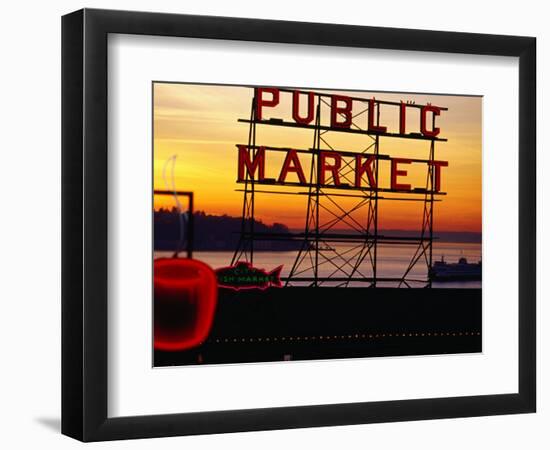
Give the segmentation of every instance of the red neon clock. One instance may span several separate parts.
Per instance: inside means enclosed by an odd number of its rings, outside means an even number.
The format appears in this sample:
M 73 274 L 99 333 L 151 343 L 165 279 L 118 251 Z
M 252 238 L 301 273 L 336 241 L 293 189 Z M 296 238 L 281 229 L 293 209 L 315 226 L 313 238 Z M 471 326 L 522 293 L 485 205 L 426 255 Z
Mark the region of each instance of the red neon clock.
M 213 322 L 217 301 L 217 279 L 214 271 L 205 263 L 187 258 L 162 258 L 154 261 L 154 346 L 155 350 L 172 351 L 179 351 L 189 349 L 197 346 L 204 342 L 208 336 Z

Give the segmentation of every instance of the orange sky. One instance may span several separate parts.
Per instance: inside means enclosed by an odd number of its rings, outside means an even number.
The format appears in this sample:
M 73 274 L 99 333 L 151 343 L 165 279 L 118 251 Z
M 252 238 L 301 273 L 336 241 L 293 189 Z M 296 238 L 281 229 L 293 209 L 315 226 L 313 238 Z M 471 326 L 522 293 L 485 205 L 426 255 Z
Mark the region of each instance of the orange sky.
M 237 122 L 238 118 L 249 118 L 253 89 L 248 87 L 218 86 L 166 83 L 154 83 L 154 189 L 167 189 L 162 173 L 167 159 L 176 154 L 175 179 L 176 189 L 193 191 L 195 195 L 195 210 L 202 210 L 210 214 L 240 216 L 242 209 L 242 185 L 237 183 L 237 152 L 235 144 L 247 144 L 249 124 Z M 343 95 L 392 101 L 413 101 L 419 104 L 431 103 L 448 109 L 437 118 L 436 124 L 441 130 L 440 137 L 447 138 L 448 142 L 436 142 L 436 159 L 449 161 L 449 167 L 443 168 L 441 190 L 447 192 L 435 206 L 434 229 L 441 231 L 481 231 L 481 117 L 482 99 L 478 97 L 381 93 L 377 92 L 347 92 L 329 91 Z M 280 222 L 296 229 L 303 228 L 307 197 L 302 195 L 260 195 L 256 196 L 256 218 L 266 223 Z M 422 218 L 423 202 L 395 201 L 380 201 L 379 206 L 379 228 L 384 229 L 420 229 Z M 256 143 L 262 145 L 308 149 L 313 145 L 313 130 L 258 125 Z M 387 137 L 380 137 L 380 153 L 396 157 L 428 159 L 429 142 Z M 330 132 L 324 136 L 332 147 L 341 150 L 360 151 L 371 141 L 369 136 Z M 426 164 L 414 164 L 405 167 L 410 173 L 398 181 L 425 188 Z M 265 111 L 266 118 L 274 117 L 291 121 L 291 95 L 281 93 L 281 103 L 276 107 Z M 381 110 L 381 122 L 392 132 L 398 132 L 398 107 L 385 106 Z M 266 157 L 266 177 L 277 178 L 284 155 L 268 153 Z M 389 163 L 385 161 L 380 164 L 380 187 L 389 187 Z M 407 124 L 411 131 L 418 131 L 419 115 L 410 108 Z M 174 207 L 174 199 L 169 197 L 155 197 L 155 207 Z M 305 192 L 303 188 L 270 187 L 270 191 Z M 303 154 L 304 170 L 307 174 L 309 157 Z M 353 205 L 354 200 L 341 200 L 344 207 Z M 335 228 L 346 228 L 344 222 Z M 292 174 L 287 181 L 294 181 Z

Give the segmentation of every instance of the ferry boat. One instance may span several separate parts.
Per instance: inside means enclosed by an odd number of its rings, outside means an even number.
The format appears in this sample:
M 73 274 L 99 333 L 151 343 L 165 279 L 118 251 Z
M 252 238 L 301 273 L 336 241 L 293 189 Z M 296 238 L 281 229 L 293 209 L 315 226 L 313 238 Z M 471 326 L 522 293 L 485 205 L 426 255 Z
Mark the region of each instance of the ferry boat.
M 436 261 L 429 272 L 429 276 L 432 281 L 476 281 L 481 280 L 482 267 L 481 260 L 477 263 L 469 263 L 465 257 L 460 257 L 457 263 L 447 263 L 442 256 L 441 261 Z

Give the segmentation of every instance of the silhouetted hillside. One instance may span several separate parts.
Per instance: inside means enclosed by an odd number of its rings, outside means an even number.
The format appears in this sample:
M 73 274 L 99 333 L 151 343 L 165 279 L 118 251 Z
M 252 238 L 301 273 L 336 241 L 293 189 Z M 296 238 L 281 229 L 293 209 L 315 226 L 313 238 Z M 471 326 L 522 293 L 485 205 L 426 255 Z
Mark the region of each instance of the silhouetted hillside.
M 202 211 L 194 213 L 194 237 L 193 248 L 197 251 L 234 251 L 237 247 L 241 232 L 242 220 L 238 217 L 209 215 Z M 177 212 L 162 209 L 154 212 L 154 250 L 175 250 L 180 238 L 180 227 Z M 254 224 L 254 232 L 260 236 L 265 233 L 277 234 L 283 239 L 277 240 L 256 240 L 254 244 L 255 251 L 288 251 L 300 249 L 302 242 L 298 237 L 294 240 L 285 239 L 284 235 L 292 232 L 300 233 L 304 230 L 290 230 L 286 225 L 279 223 L 268 225 L 255 219 Z M 475 243 L 481 242 L 481 233 L 469 232 L 441 231 L 434 231 L 434 238 L 440 242 Z M 402 230 L 380 230 L 379 235 L 393 237 L 418 236 L 420 231 Z M 334 230 L 340 233 L 354 233 L 354 230 Z
M 240 236 L 242 222 L 241 218 L 224 215 L 223 216 L 209 215 L 201 211 L 194 213 L 194 238 L 193 247 L 195 251 L 234 251 L 237 247 Z M 162 210 L 154 212 L 154 250 L 174 250 L 180 238 L 180 227 L 177 213 L 173 211 Z M 302 242 L 298 240 L 293 241 L 285 240 L 262 240 L 254 242 L 254 251 L 284 251 L 295 250 L 301 247 Z M 255 219 L 254 224 L 254 233 L 270 233 L 285 234 L 291 232 L 286 225 L 278 223 L 267 225 Z

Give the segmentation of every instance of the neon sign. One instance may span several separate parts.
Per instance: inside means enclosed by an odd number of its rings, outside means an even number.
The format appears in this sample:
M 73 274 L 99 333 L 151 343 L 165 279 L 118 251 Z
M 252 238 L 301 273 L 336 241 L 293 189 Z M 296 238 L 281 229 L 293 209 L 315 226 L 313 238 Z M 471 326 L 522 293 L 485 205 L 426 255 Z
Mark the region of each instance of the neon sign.
M 446 141 L 439 137 L 441 130 L 436 125 L 436 120 L 446 109 L 432 104 L 418 105 L 405 102 L 389 102 L 373 98 L 367 99 L 315 92 L 263 87 L 255 89 L 253 121 L 257 123 L 275 123 L 281 125 L 304 128 L 319 128 L 329 131 L 340 131 L 389 137 Z M 432 189 L 435 194 L 441 191 L 442 168 L 448 167 L 448 161 L 431 159 L 427 160 L 333 150 L 283 148 L 238 144 L 238 165 L 237 182 L 249 180 L 263 184 L 309 186 L 302 160 L 313 153 L 317 156 L 316 178 L 314 185 L 343 189 L 372 190 L 391 192 L 405 192 L 419 190 L 407 182 L 410 164 L 423 164 L 431 167 L 433 175 Z M 273 109 L 280 105 L 283 95 L 291 95 L 291 122 L 285 122 L 280 119 L 267 117 Z M 266 176 L 266 166 L 269 162 L 271 152 L 284 152 L 284 157 L 277 176 L 270 178 Z M 397 127 L 393 130 L 380 122 L 380 104 L 391 106 L 395 112 Z M 315 97 L 322 97 L 324 103 L 330 106 L 330 120 L 325 124 L 320 123 L 319 111 L 315 105 Z M 379 170 L 388 171 L 389 186 L 379 186 L 374 172 L 376 163 L 380 163 Z M 411 108 L 418 109 L 420 118 L 417 129 L 411 126 L 407 119 Z M 343 168 L 353 169 L 352 182 L 343 181 L 340 175 Z M 357 123 L 357 118 L 365 109 L 367 113 L 363 123 Z

